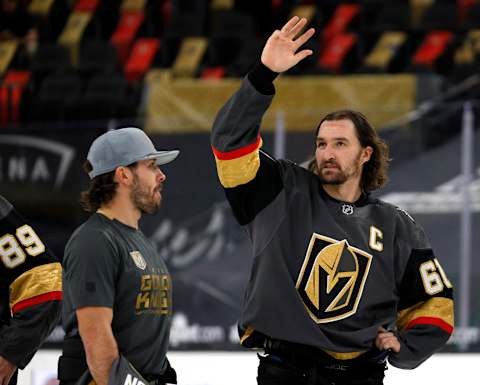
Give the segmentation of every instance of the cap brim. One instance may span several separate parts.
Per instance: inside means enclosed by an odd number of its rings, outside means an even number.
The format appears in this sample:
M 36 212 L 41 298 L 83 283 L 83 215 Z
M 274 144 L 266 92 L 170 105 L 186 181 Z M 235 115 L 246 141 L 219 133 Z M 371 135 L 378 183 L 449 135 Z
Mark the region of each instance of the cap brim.
M 169 163 L 173 161 L 178 156 L 180 151 L 178 150 L 171 150 L 169 151 L 158 151 L 147 156 L 146 159 L 156 159 L 156 161 L 157 165 L 161 165 Z

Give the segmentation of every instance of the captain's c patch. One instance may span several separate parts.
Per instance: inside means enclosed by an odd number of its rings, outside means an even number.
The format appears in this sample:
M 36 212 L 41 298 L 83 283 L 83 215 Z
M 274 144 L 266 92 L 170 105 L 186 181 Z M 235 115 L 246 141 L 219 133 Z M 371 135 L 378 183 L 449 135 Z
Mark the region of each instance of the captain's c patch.
M 358 306 L 371 265 L 372 255 L 348 244 L 347 240 L 339 241 L 313 232 L 296 285 L 300 295 L 311 318 L 317 323 L 327 323 L 343 319 L 355 314 Z

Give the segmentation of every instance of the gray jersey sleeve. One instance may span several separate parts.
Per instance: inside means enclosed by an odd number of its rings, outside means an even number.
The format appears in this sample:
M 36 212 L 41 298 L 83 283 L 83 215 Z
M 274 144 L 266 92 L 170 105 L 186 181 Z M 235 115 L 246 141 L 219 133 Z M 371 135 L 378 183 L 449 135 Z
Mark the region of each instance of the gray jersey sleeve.
M 80 231 L 72 237 L 65 250 L 64 269 L 63 277 L 65 290 L 68 290 L 74 309 L 90 306 L 101 306 L 113 308 L 115 295 L 115 284 L 119 266 L 119 255 L 118 251 L 106 233 L 96 230 L 86 230 Z
M 398 216 L 397 237 L 396 241 L 397 247 L 396 259 L 404 265 L 398 290 L 400 298 L 398 308 L 397 327 L 401 348 L 399 353 L 393 353 L 388 360 L 393 365 L 400 368 L 411 369 L 416 367 L 444 346 L 453 331 L 454 323 L 453 296 L 453 287 L 436 257 L 422 228 L 405 212 L 400 211 Z

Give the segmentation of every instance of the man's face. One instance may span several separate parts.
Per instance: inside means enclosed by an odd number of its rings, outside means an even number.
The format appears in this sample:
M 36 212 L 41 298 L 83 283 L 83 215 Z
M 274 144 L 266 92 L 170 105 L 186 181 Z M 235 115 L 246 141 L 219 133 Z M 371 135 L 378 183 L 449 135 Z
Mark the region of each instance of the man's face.
M 316 150 L 315 154 L 319 176 L 323 184 L 341 185 L 350 179 L 356 177 L 361 178 L 362 167 L 364 163 L 370 159 L 371 147 L 362 148 L 356 134 L 356 130 L 352 121 L 348 119 L 333 121 L 324 121 L 319 128 L 316 140 Z
M 145 160 L 143 161 L 139 161 L 136 168 L 132 170 L 134 175 L 133 185 L 130 194 L 133 203 L 142 213 L 151 214 L 155 213 L 160 207 L 162 198 L 161 191 L 166 177 L 157 165 L 155 160 Z

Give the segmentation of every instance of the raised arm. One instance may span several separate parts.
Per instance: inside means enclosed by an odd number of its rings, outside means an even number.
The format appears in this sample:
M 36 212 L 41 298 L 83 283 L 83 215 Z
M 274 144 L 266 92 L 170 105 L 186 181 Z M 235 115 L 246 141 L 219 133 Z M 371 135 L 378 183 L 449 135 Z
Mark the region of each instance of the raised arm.
M 298 50 L 314 33 L 313 27 L 301 35 L 300 32 L 308 21 L 303 18 L 294 17 L 279 30 L 276 30 L 267 41 L 261 56 L 261 60 L 249 74 L 238 91 L 231 97 L 218 113 L 213 125 L 211 141 L 213 152 L 215 156 L 218 176 L 237 219 L 242 224 L 249 223 L 259 211 L 275 198 L 282 188 L 281 179 L 276 161 L 261 151 L 260 123 L 273 98 L 275 91 L 273 81 L 280 72 L 286 71 L 311 54 L 311 50 Z

